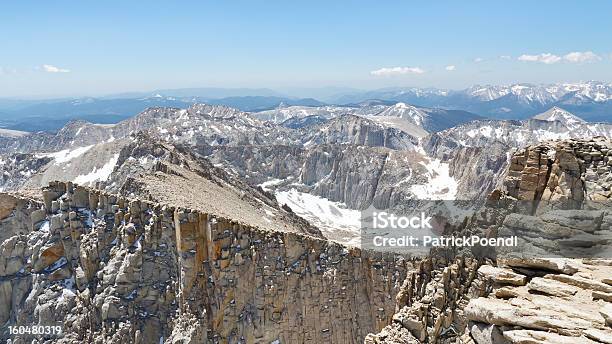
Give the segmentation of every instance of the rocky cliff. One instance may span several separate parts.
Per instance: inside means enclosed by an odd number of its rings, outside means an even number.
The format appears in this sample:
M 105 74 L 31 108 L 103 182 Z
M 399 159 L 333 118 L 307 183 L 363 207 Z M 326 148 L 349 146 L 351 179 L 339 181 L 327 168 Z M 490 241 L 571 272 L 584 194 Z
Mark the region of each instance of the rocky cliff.
M 241 343 L 360 343 L 367 333 L 380 329 L 388 323 L 395 309 L 394 295 L 398 292 L 411 263 L 398 256 L 359 251 L 303 234 L 266 230 L 200 211 L 121 197 L 67 183 L 53 183 L 43 190 L 44 199 L 42 203 L 8 195 L 2 195 L 0 231 L 4 239 L 0 248 L 0 308 L 3 340 L 8 340 L 7 325 L 59 325 L 64 330 L 61 338 L 44 335 L 40 342 L 143 343 L 191 343 L 214 342 Z M 37 336 L 10 336 L 12 343 L 25 343 Z

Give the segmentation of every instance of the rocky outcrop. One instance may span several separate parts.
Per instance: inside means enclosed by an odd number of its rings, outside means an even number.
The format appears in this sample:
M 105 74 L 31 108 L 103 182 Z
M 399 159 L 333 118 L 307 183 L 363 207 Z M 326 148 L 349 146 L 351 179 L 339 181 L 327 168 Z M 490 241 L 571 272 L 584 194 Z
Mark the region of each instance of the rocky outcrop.
M 602 278 L 612 273 L 612 266 L 592 265 L 587 261 L 570 261 L 579 269 L 569 276 L 560 272 L 551 272 L 539 277 L 527 277 L 531 274 L 540 274 L 536 267 L 521 270 L 530 281 L 526 286 L 494 286 L 489 296 L 471 300 L 465 309 L 466 318 L 473 322 L 492 325 L 503 335 L 506 343 L 520 343 L 538 340 L 542 343 L 606 343 L 612 336 L 612 329 L 607 325 L 604 315 L 608 303 L 598 299 L 592 294 L 602 288 L 608 290 L 612 287 L 601 282 Z M 510 268 L 521 268 L 510 264 Z
M 593 123 L 575 122 L 567 123 L 557 120 L 552 121 L 531 119 L 522 121 L 482 120 L 462 124 L 452 128 L 431 134 L 423 140 L 423 147 L 428 154 L 449 163 L 451 167 L 451 175 L 459 181 L 459 191 L 464 199 L 485 199 L 490 192 L 501 187 L 500 182 L 510 163 L 509 159 L 517 150 L 521 150 L 528 146 L 542 144 L 549 140 L 564 140 L 569 143 L 573 140 L 582 141 L 586 138 L 601 136 L 612 139 L 612 125 L 603 123 Z M 522 162 L 527 158 L 516 158 Z M 516 168 L 516 160 L 512 165 Z M 516 171 L 511 168 L 511 173 Z
M 366 337 L 368 343 L 527 343 L 608 343 L 612 337 L 610 321 L 610 306 L 612 263 L 612 229 L 609 190 L 612 170 L 608 164 L 610 141 L 600 138 L 586 140 L 570 140 L 529 146 L 512 156 L 510 169 L 503 184 L 505 188 L 492 193 L 485 206 L 449 233 L 457 235 L 484 235 L 488 237 L 518 235 L 519 246 L 511 249 L 478 247 L 437 250 L 430 252 L 430 259 L 449 257 L 449 265 L 434 266 L 430 274 L 436 277 L 424 282 L 408 278 L 398 296 L 398 310 L 391 324 L 380 332 Z M 415 298 L 400 298 L 415 289 L 427 290 Z M 463 274 L 453 274 L 458 268 L 463 268 Z M 448 308 L 451 316 L 444 312 Z
M 409 273 L 397 298 L 397 305 L 398 311 L 393 317 L 393 323 L 376 335 L 370 334 L 364 342 L 369 344 L 388 343 L 453 343 L 464 330 L 467 324 L 462 310 L 470 299 L 483 295 L 486 285 L 481 282 L 477 272 L 479 264 L 478 260 L 461 258 L 448 261 L 439 258 L 431 258 L 425 260 L 414 270 Z
M 589 141 L 569 140 L 553 144 L 545 143 L 527 148 L 514 156 L 504 186 L 510 196 L 520 200 L 536 201 L 546 203 L 572 202 L 579 204 L 586 200 L 601 202 L 608 201 L 612 195 L 612 142 L 601 138 L 597 138 Z
M 14 300 L 21 300 L 27 295 L 28 289 L 26 283 L 11 283 L 10 279 L 11 277 L 23 275 L 28 262 L 25 258 L 31 250 L 27 241 L 27 234 L 32 231 L 32 220 L 37 221 L 44 217 L 44 213 L 38 209 L 43 206 L 40 202 L 17 195 L 0 194 L 0 238 L 0 324 L 4 324 L 9 318 L 11 311 L 11 305 Z
M 0 249 L 5 269 L 0 277 L 3 321 L 2 339 L 11 338 L 13 343 L 26 343 L 37 336 L 10 336 L 5 332 L 8 325 L 55 325 L 63 327 L 62 337 L 38 336 L 42 342 L 143 343 L 257 342 L 354 343 L 363 340 L 367 333 L 380 329 L 390 322 L 395 306 L 394 297 L 412 264 L 399 256 L 350 249 L 324 240 L 296 233 L 271 231 L 200 211 L 126 198 L 66 183 L 53 183 L 43 191 L 44 203 L 34 203 L 31 211 L 2 211 L 8 216 L 2 221 L 0 233 L 5 233 L 13 222 L 28 223 L 28 232 L 14 234 L 2 243 Z M 2 209 L 24 209 L 25 203 L 3 195 Z M 21 263 L 7 264 L 7 259 Z

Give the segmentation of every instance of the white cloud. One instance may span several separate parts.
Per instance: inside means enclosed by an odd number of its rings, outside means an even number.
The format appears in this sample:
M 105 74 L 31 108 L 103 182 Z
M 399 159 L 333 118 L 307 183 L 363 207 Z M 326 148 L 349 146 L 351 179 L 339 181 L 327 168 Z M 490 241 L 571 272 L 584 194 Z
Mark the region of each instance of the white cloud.
M 454 65 L 449 65 L 444 68 L 448 71 L 452 71 L 456 70 L 456 66 Z
M 484 61 L 484 59 L 480 57 L 478 57 L 474 59 L 474 61 L 475 63 L 479 63 Z
M 587 51 L 585 52 L 571 52 L 562 57 L 564 58 L 563 59 L 569 62 L 574 63 L 578 63 L 593 62 L 601 60 L 601 57 L 597 55 L 591 51 Z
M 598 55 L 589 50 L 584 52 L 571 52 L 567 54 L 562 56 L 558 56 L 550 53 L 544 53 L 536 55 L 529 55 L 525 54 L 518 57 L 518 61 L 537 62 L 548 64 L 552 64 L 557 63 L 563 61 L 571 63 L 581 63 L 594 62 L 603 59 Z
M 41 68 L 42 68 L 43 71 L 50 73 L 69 73 L 70 71 L 69 69 L 65 69 L 54 66 L 53 65 L 43 64 Z
M 520 61 L 533 62 L 538 62 L 546 64 L 553 64 L 558 62 L 561 61 L 561 57 L 548 53 L 541 53 L 543 54 L 535 55 L 528 55 L 524 54 L 518 57 L 519 62 Z
M 376 70 L 370 72 L 371 75 L 378 76 L 390 76 L 394 75 L 417 74 L 422 74 L 426 72 L 418 67 L 393 67 L 391 68 L 383 68 Z
M 502 55 L 501 54 L 500 59 L 506 60 L 510 60 L 511 58 L 511 56 L 507 55 Z

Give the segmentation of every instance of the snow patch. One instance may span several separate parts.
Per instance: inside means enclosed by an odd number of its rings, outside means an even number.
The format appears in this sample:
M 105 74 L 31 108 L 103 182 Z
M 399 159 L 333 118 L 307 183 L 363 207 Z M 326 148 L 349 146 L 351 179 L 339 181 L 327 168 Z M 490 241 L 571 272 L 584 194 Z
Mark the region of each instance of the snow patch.
M 49 232 L 50 230 L 50 223 L 47 219 L 41 226 L 39 229 L 40 231 L 45 232 Z
M 444 163 L 437 159 L 431 159 L 426 157 L 427 162 L 421 162 L 420 164 L 425 167 L 426 171 L 425 176 L 429 179 L 427 183 L 419 185 L 414 185 L 409 189 L 418 199 L 429 200 L 453 200 L 456 198 L 458 187 L 458 183 L 450 174 L 449 165 L 448 163 Z
M 269 187 L 277 185 L 283 182 L 283 180 L 281 179 L 271 179 L 258 185 L 265 191 L 271 191 L 273 190 Z
M 304 218 L 321 229 L 324 233 L 337 235 L 336 231 L 340 230 L 346 233 L 345 241 L 351 241 L 359 237 L 360 231 L 360 224 L 361 214 L 359 210 L 350 209 L 344 204 L 340 202 L 334 202 L 322 197 L 306 193 L 293 189 L 276 193 L 276 198 L 280 204 L 286 204 L 298 215 Z
M 48 157 L 54 159 L 55 165 L 67 162 L 82 155 L 91 149 L 95 145 L 86 146 L 77 148 L 72 150 L 67 149 L 53 153 L 38 155 L 38 157 Z
M 86 175 L 80 175 L 74 179 L 74 183 L 81 184 L 89 184 L 96 181 L 106 181 L 109 177 L 113 170 L 119 158 L 119 154 L 118 153 L 111 157 L 111 158 L 105 165 L 100 168 L 96 168 L 90 173 Z

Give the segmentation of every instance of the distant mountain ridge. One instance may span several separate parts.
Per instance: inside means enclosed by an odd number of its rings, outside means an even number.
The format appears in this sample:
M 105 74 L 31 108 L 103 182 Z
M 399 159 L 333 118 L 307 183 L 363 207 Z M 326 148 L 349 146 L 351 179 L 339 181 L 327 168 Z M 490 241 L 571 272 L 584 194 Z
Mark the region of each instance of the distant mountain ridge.
M 83 120 L 95 123 L 110 124 L 132 117 L 148 108 L 157 107 L 165 107 L 186 108 L 193 104 L 200 103 L 229 106 L 244 111 L 260 111 L 283 106 L 301 105 L 310 106 L 320 106 L 325 104 L 314 99 L 297 99 L 275 96 L 239 96 L 215 99 L 205 99 L 198 97 L 184 97 L 180 98 L 158 94 L 142 98 L 84 98 L 60 100 L 51 100 L 40 102 L 6 102 L 6 109 L 2 110 L 2 104 L 0 104 L 0 128 L 4 128 L 29 132 L 58 130 L 72 120 Z
M 373 99 L 401 102 L 428 107 L 440 107 L 448 109 L 459 109 L 472 112 L 489 118 L 510 119 L 525 119 L 557 106 L 578 115 L 589 122 L 610 122 L 612 118 L 612 84 L 598 81 L 591 81 L 578 83 L 562 83 L 543 85 L 521 83 L 508 85 L 476 85 L 463 90 L 447 90 L 427 88 L 391 88 L 360 92 L 338 96 L 333 101 L 339 104 L 351 104 Z
M 449 90 L 430 88 L 389 88 L 367 91 L 346 90 L 334 96 L 324 96 L 324 92 L 309 91 L 314 95 L 321 96 L 325 103 L 314 97 L 305 97 L 306 91 L 299 91 L 301 98 L 268 89 L 246 89 L 198 88 L 129 93 L 100 97 L 72 98 L 37 100 L 0 99 L 0 128 L 33 132 L 58 130 L 71 120 L 78 119 L 104 124 L 115 123 L 133 116 L 149 107 L 169 107 L 186 108 L 195 103 L 204 103 L 227 106 L 250 112 L 258 112 L 302 105 L 304 111 L 311 112 L 313 107 L 343 109 L 344 113 L 352 112 L 346 108 L 359 108 L 364 116 L 394 104 L 403 103 L 412 106 L 436 109 L 462 111 L 493 119 L 526 119 L 555 107 L 559 107 L 580 117 L 589 122 L 612 122 L 612 84 L 595 81 L 579 83 L 564 83 L 541 85 L 520 83 L 508 85 L 476 85 L 463 90 Z
M 462 123 L 484 118 L 466 111 L 419 107 L 404 103 L 392 103 L 376 101 L 366 101 L 348 106 L 324 106 L 316 107 L 294 106 L 283 107 L 254 113 L 253 116 L 261 120 L 281 123 L 290 121 L 294 122 L 301 118 L 310 118 L 318 122 L 347 115 L 356 115 L 389 127 L 393 127 L 414 136 L 423 137 L 428 133 L 446 129 Z

